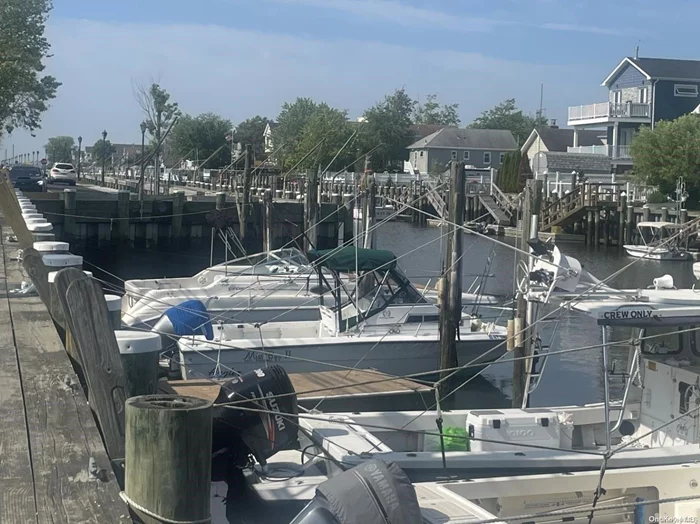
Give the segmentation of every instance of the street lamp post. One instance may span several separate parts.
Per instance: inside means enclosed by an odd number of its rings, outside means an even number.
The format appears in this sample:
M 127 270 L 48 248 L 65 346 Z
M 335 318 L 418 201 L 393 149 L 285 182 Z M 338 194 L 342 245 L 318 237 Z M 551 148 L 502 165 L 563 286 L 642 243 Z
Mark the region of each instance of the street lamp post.
M 81 152 L 82 136 L 78 136 L 78 153 L 77 178 L 80 179 L 81 171 Z
M 145 161 L 145 133 L 147 129 L 147 125 L 145 121 L 140 124 L 140 128 L 142 133 L 141 152 L 140 170 L 139 187 L 139 201 L 143 202 L 144 190 L 144 183 Z
M 106 130 L 103 130 L 102 135 L 103 140 L 102 147 L 102 162 L 101 183 L 103 187 L 104 185 L 105 173 L 106 166 L 105 168 L 106 158 L 106 140 L 107 134 L 108 134 Z

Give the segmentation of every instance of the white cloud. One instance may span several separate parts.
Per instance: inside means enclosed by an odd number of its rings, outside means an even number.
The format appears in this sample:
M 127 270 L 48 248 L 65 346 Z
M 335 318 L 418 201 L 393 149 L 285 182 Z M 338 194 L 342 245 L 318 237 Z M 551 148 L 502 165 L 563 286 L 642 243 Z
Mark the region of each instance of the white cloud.
M 338 11 L 369 19 L 373 22 L 381 21 L 397 25 L 427 29 L 445 29 L 457 32 L 488 32 L 499 26 L 513 24 L 505 20 L 476 17 L 467 17 L 455 13 L 416 7 L 394 0 L 266 0 L 271 2 Z
M 48 71 L 63 83 L 51 108 L 44 116 L 42 128 L 35 141 L 20 133 L 5 141 L 4 148 L 14 143 L 29 150 L 42 148 L 48 137 L 60 134 L 83 135 L 85 145 L 93 145 L 104 128 L 114 142 L 138 142 L 140 138 L 139 124 L 143 117 L 132 93 L 132 81 L 157 77 L 184 111 L 193 115 L 212 110 L 236 122 L 258 114 L 274 117 L 278 114 L 281 104 L 298 96 L 308 96 L 348 110 L 353 118 L 397 87 L 405 86 L 413 98 L 436 92 L 442 101 L 459 103 L 463 122 L 467 123 L 483 110 L 507 98 L 515 97 L 526 110 L 534 110 L 539 101 L 539 84 L 544 81 L 550 115 L 555 118 L 567 103 L 586 103 L 597 84 L 576 66 L 544 66 L 507 61 L 476 53 L 417 48 L 360 40 L 337 40 L 329 41 L 203 25 L 120 24 L 80 20 L 53 19 L 48 30 L 54 56 L 48 63 Z

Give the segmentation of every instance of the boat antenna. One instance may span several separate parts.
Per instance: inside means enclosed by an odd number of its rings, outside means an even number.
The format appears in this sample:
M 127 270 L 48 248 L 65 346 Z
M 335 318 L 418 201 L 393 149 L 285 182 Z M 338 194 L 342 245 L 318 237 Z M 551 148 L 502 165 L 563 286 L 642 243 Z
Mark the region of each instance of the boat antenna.
M 444 469 L 447 469 L 444 439 L 443 428 L 443 421 L 440 400 L 439 388 L 434 388 L 436 403 L 436 416 L 437 414 L 436 423 L 440 437 L 440 444 L 442 459 L 442 464 Z

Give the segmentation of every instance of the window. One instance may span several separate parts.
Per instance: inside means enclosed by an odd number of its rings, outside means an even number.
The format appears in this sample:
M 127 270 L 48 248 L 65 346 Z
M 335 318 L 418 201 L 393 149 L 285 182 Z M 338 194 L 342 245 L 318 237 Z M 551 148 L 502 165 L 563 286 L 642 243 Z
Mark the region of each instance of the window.
M 692 85 L 674 84 L 674 96 L 679 97 L 698 97 L 698 85 Z
M 457 151 L 452 151 L 451 154 L 451 159 L 453 160 L 457 160 Z
M 423 157 L 424 155 L 424 151 L 420 151 L 420 157 Z
M 639 102 L 643 104 L 645 104 L 649 103 L 649 88 L 647 87 L 641 87 L 639 91 Z
M 464 161 L 468 161 L 470 158 L 470 152 L 468 151 L 464 151 L 463 154 L 463 159 Z
M 483 162 L 484 164 L 489 165 L 491 164 L 491 153 L 489 152 L 484 152 L 483 157 Z
M 615 90 L 613 94 L 613 102 L 616 104 L 621 104 L 622 102 L 622 91 L 620 90 Z
M 504 163 L 506 153 L 502 152 L 499 156 L 499 163 L 502 164 Z

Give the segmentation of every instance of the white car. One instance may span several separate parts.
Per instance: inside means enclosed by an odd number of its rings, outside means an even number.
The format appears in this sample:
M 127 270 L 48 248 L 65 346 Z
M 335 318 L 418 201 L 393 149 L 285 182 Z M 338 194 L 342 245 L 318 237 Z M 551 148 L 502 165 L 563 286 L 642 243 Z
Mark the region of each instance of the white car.
M 76 185 L 77 176 L 76 171 L 73 165 L 68 163 L 55 163 L 51 169 L 49 175 L 49 183 L 66 183 L 69 185 Z

